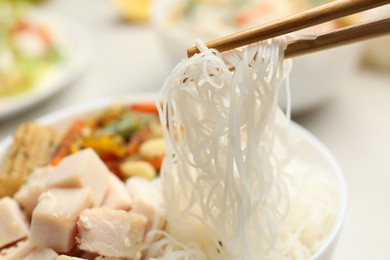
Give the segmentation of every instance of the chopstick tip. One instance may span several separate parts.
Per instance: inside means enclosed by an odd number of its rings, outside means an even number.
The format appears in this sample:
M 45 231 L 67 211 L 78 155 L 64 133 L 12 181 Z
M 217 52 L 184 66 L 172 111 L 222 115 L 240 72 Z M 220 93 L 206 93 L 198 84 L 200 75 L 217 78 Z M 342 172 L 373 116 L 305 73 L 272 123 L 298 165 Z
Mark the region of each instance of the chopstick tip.
M 187 49 L 187 57 L 190 58 L 197 53 L 198 53 L 200 52 L 198 48 L 195 46 L 192 47 Z

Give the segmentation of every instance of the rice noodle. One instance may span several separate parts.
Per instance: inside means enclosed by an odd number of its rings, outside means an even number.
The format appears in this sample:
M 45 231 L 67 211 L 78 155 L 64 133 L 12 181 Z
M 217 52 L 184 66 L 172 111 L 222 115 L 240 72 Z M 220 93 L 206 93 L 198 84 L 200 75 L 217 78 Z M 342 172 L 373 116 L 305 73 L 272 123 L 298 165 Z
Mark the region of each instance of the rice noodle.
M 225 54 L 223 60 L 217 51 L 210 50 L 198 43 L 202 53 L 178 65 L 166 82 L 161 93 L 163 102 L 160 108 L 160 118 L 165 129 L 168 152 L 163 168 L 164 199 L 176 203 L 166 203 L 170 232 L 182 241 L 196 241 L 212 259 L 256 259 L 267 254 L 274 246 L 278 234 L 277 226 L 286 212 L 288 203 L 286 186 L 283 180 L 283 168 L 288 151 L 280 152 L 281 135 L 279 137 L 275 119 L 277 107 L 277 92 L 289 67 L 283 64 L 283 53 L 286 43 L 281 37 Z M 194 225 L 199 238 L 183 237 L 182 230 Z M 234 68 L 234 74 L 229 70 Z
M 315 210 L 309 221 L 296 221 L 295 211 L 311 209 L 312 205 L 305 200 L 314 192 L 308 189 L 299 192 L 294 188 L 298 185 L 292 181 L 298 178 L 298 184 L 302 184 L 302 177 L 290 173 L 298 171 L 290 165 L 295 151 L 291 148 L 297 139 L 289 127 L 290 109 L 286 116 L 277 106 L 278 92 L 291 67 L 290 62 L 282 60 L 286 42 L 284 38 L 275 38 L 221 55 L 217 51 L 206 48 L 202 42 L 197 43 L 201 53 L 178 64 L 163 86 L 158 105 L 167 151 L 161 172 L 161 177 L 168 224 L 167 231 L 150 231 L 147 256 L 162 259 L 280 259 L 307 259 L 314 251 L 330 229 L 331 225 L 320 232 L 309 232 L 316 218 L 324 220 Z M 327 195 L 319 198 L 318 206 L 325 199 L 322 212 L 328 224 L 334 220 L 334 205 L 327 202 Z M 295 210 L 289 212 L 290 194 L 299 199 L 291 202 Z M 163 238 L 156 239 L 157 234 Z

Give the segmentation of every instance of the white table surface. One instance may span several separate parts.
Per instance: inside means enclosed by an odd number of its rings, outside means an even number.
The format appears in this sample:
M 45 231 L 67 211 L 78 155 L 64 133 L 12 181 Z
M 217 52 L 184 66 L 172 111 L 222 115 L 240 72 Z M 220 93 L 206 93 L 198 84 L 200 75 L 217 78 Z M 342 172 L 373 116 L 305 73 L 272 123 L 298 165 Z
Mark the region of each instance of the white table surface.
M 320 139 L 334 154 L 344 171 L 348 187 L 348 209 L 344 225 L 333 258 L 335 260 L 381 260 L 390 259 L 390 89 L 390 74 L 369 71 L 362 69 L 357 71 L 353 78 L 345 79 L 345 83 L 328 103 L 317 109 L 294 119 Z M 146 25 L 132 25 L 121 23 L 108 0 L 52 0 L 45 4 L 41 9 L 60 13 L 78 21 L 86 27 L 92 39 L 94 55 L 87 70 L 77 81 L 54 97 L 19 115 L 0 123 L 0 138 L 6 137 L 21 122 L 33 119 L 59 109 L 98 98 L 109 96 L 119 96 L 135 92 L 157 91 L 173 66 L 164 52 L 157 34 L 154 30 Z

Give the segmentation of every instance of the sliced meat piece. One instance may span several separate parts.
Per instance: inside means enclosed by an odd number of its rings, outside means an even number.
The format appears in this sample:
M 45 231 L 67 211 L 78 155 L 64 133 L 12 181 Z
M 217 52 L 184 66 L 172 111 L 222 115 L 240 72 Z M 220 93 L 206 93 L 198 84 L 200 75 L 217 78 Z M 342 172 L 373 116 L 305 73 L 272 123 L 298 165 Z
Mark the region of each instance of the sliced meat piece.
M 87 187 L 91 189 L 93 198 L 93 206 L 101 205 L 109 186 L 109 176 L 111 173 L 95 152 L 91 149 L 85 149 L 69 156 L 65 157 L 58 165 L 50 176 L 48 183 L 49 188 L 70 188 Z
M 38 197 L 45 191 L 47 190 L 47 181 L 54 168 L 50 166 L 38 168 L 31 174 L 27 180 L 14 195 L 15 200 L 21 205 L 24 212 L 28 218 L 31 218 L 32 212 L 36 206 L 38 201 Z
M 29 235 L 29 229 L 28 224 L 24 215 L 16 201 L 14 199 L 7 197 L 3 197 L 5 198 L 0 199 L 0 248 L 18 241 L 25 238 Z
M 29 254 L 22 260 L 55 260 L 58 256 L 58 254 L 53 250 L 49 248 L 36 248 Z
M 129 210 L 131 207 L 131 203 L 132 201 L 129 194 L 128 193 L 123 182 L 117 177 L 115 175 L 111 174 L 109 177 L 109 188 L 105 198 L 101 206 L 102 207 L 114 209 Z
M 104 208 L 94 208 L 83 211 L 80 215 L 78 223 L 79 236 L 77 240 L 80 249 L 87 251 L 96 253 L 99 255 L 110 257 L 121 257 L 135 259 L 139 259 L 141 255 L 140 248 L 142 244 L 144 237 L 146 218 L 141 215 L 120 210 L 116 210 Z
M 33 249 L 33 248 L 29 242 L 28 240 L 25 240 L 18 242 L 16 245 L 2 250 L 1 252 L 0 250 L 0 259 L 3 260 L 17 260 L 24 259 Z
M 68 252 L 75 244 L 75 237 L 77 229 L 77 220 L 79 215 L 83 210 L 88 208 L 92 205 L 92 201 L 90 189 L 86 188 L 77 188 L 75 189 L 51 189 L 44 193 L 39 198 L 38 203 L 32 215 L 30 241 L 33 246 L 44 247 L 51 248 L 58 252 Z
M 162 229 L 166 222 L 165 209 L 161 188 L 161 184 L 160 180 L 156 180 L 150 181 L 143 178 L 134 177 L 128 179 L 126 183 L 126 187 L 132 198 L 133 199 L 131 212 L 140 214 L 146 217 L 148 221 L 146 227 L 147 232 L 152 229 Z

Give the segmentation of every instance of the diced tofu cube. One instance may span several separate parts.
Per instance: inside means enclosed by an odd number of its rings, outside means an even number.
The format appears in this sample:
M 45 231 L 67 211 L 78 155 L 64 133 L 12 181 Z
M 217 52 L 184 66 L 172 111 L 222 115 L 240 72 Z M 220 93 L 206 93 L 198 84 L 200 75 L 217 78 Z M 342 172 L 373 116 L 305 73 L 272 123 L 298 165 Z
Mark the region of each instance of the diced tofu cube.
M 15 200 L 22 206 L 23 210 L 28 218 L 31 218 L 32 212 L 36 205 L 39 197 L 43 192 L 47 190 L 47 181 L 49 176 L 53 171 L 54 168 L 49 166 L 49 167 L 36 168 L 27 180 L 14 195 Z
M 127 191 L 124 184 L 119 178 L 112 174 L 111 174 L 109 178 L 109 188 L 105 198 L 101 206 L 106 208 L 117 209 L 126 210 L 126 211 L 130 209 L 131 205 L 131 200 L 130 196 Z
M 14 196 L 14 197 L 22 207 L 25 213 L 28 218 L 31 218 L 32 212 L 36 205 L 38 200 L 38 198 L 46 189 L 46 185 L 43 183 L 37 182 L 33 182 L 31 183 L 27 183 L 22 186 Z
M 53 250 L 49 248 L 36 248 L 26 257 L 22 260 L 56 260 L 56 259 L 58 256 L 58 254 Z
M 22 212 L 17 203 L 14 199 L 7 197 L 3 197 L 5 198 L 0 199 L 0 248 L 25 238 L 29 235 L 29 228 L 25 217 Z
M 133 200 L 131 212 L 143 215 L 147 219 L 146 230 L 147 231 L 154 229 L 163 229 L 164 226 L 166 222 L 166 217 L 164 212 L 161 207 L 157 204 L 153 200 L 149 198 L 144 196 L 140 196 Z
M 151 181 L 141 177 L 134 177 L 127 179 L 127 180 L 125 184 L 127 191 L 130 195 L 132 199 L 133 199 L 140 196 L 147 196 L 151 198 L 156 201 L 157 204 L 159 204 L 163 205 L 161 182 L 159 179 L 156 179 Z
M 149 181 L 143 178 L 134 177 L 127 180 L 126 185 L 127 190 L 130 194 L 133 200 L 131 212 L 140 214 L 146 217 L 148 221 L 146 227 L 146 231 L 153 229 L 162 229 L 166 222 L 164 207 L 164 203 L 162 195 L 161 186 L 161 182 L 158 180 Z
M 93 208 L 83 211 L 80 215 L 78 226 L 79 236 L 77 240 L 80 249 L 87 251 L 96 253 L 103 256 L 112 257 L 138 258 L 141 254 L 140 250 L 144 237 L 146 218 L 141 215 L 120 210 L 116 210 L 104 208 Z
M 4 249 L 1 251 L 0 252 L 0 259 L 3 260 L 17 260 L 24 259 L 33 249 L 33 248 L 27 239 L 19 242 L 14 246 Z
M 92 193 L 94 206 L 101 205 L 109 186 L 109 175 L 112 174 L 98 156 L 92 149 L 85 149 L 69 156 L 68 156 L 61 161 L 55 169 L 48 182 L 48 186 L 51 188 L 70 188 L 87 187 L 91 189 Z
M 86 188 L 79 188 L 75 189 L 51 189 L 41 195 L 32 215 L 30 241 L 34 246 L 51 248 L 58 252 L 68 252 L 75 245 L 75 237 L 77 229 L 77 220 L 80 213 L 91 206 L 92 202 L 90 189 Z

